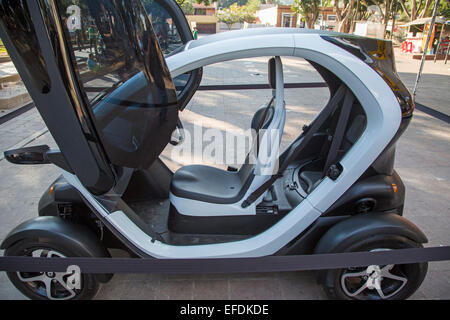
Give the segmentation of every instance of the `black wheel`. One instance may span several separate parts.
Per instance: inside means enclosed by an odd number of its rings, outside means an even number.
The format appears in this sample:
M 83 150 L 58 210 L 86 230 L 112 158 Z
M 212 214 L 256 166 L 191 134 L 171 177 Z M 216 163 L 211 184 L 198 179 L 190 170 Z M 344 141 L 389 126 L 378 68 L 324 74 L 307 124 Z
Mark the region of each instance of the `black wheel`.
M 406 299 L 414 293 L 422 283 L 427 273 L 428 263 L 415 263 L 417 264 L 393 265 L 373 265 L 365 267 L 330 270 L 326 273 L 325 289 L 329 297 L 333 299 L 381 300 L 399 300 Z M 340 248 L 339 252 L 378 251 L 397 249 L 418 248 L 422 247 L 422 245 L 406 238 L 400 236 L 390 235 L 378 235 L 373 237 L 356 242 L 347 248 Z
M 17 289 L 30 299 L 41 300 L 71 300 L 92 299 L 99 290 L 99 283 L 92 274 L 80 274 L 79 283 L 74 283 L 69 281 L 75 277 L 69 278 L 74 272 L 8 272 L 7 274 L 10 280 Z M 5 250 L 5 256 L 20 256 L 43 257 L 77 257 L 81 255 L 73 251 L 73 249 L 66 248 L 59 244 L 50 241 L 46 242 L 39 241 L 36 239 L 23 239 Z

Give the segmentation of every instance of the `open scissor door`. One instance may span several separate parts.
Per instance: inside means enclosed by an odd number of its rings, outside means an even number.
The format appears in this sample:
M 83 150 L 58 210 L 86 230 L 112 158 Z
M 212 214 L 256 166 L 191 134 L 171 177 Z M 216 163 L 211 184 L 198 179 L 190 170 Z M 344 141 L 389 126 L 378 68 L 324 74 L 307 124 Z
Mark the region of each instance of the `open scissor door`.
M 57 1 L 52 0 L 19 2 L 5 0 L 0 5 L 0 34 L 37 107 L 61 151 L 60 157 L 69 171 L 75 173 L 85 187 L 95 194 L 105 193 L 113 187 L 120 171 L 117 167 L 145 168 L 151 165 L 168 142 L 178 120 L 178 105 L 176 91 L 147 12 L 139 0 L 122 1 L 102 0 Z M 175 19 L 180 27 L 186 34 L 187 21 Z M 189 40 L 187 34 L 180 38 L 183 43 Z

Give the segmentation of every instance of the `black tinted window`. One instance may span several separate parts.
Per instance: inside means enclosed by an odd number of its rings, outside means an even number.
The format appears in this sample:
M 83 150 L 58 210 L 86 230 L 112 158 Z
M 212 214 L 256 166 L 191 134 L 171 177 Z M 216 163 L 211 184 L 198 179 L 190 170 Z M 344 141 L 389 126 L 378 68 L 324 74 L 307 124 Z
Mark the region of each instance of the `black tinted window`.
M 50 89 L 50 80 L 42 53 L 29 12 L 26 1 L 8 0 L 4 0 L 0 2 L 0 23 L 2 23 L 2 27 L 6 32 L 9 39 L 28 70 L 30 79 L 37 90 L 42 93 L 47 93 Z
M 147 168 L 166 145 L 177 122 L 178 110 L 175 88 L 146 12 L 138 0 L 75 0 L 61 2 L 58 6 L 65 35 L 80 84 L 80 89 L 85 92 L 93 108 L 92 114 L 95 126 L 110 161 L 116 165 L 135 168 Z
M 143 69 L 143 64 L 141 51 L 143 50 L 142 37 L 142 31 L 145 27 L 145 22 L 137 20 L 132 22 L 136 25 L 136 30 L 127 30 L 114 7 L 113 2 L 107 1 L 98 1 L 81 0 L 77 1 L 63 1 L 59 8 L 62 21 L 66 34 L 66 38 L 70 41 L 73 57 L 78 74 L 90 102 L 94 102 L 103 95 L 119 84 L 125 81 Z M 130 41 L 129 36 L 130 32 L 135 32 L 134 41 Z
M 143 1 L 145 9 L 150 16 L 154 31 L 156 35 L 160 46 L 162 50 L 165 55 L 169 54 L 183 45 L 182 40 L 175 24 L 172 18 L 167 11 L 161 5 L 156 2 L 152 0 Z

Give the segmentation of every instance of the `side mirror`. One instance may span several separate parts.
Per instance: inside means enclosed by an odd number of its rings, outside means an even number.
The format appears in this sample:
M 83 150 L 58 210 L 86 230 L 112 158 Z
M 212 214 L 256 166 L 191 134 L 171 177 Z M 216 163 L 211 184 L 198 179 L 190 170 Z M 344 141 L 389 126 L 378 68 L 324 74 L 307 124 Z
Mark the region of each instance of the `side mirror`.
M 193 36 L 188 22 L 183 12 L 175 0 L 152 0 L 143 2 L 144 7 L 150 17 L 154 31 L 162 51 L 165 56 L 173 55 L 180 51 L 188 41 L 193 40 Z M 178 76 L 173 79 L 176 88 L 179 107 L 182 111 L 192 97 L 199 85 L 202 77 L 202 69 L 200 68 Z
M 49 147 L 46 145 L 39 145 L 41 146 L 36 146 L 10 150 L 4 152 L 5 159 L 10 162 L 16 164 L 46 164 L 50 162 L 46 156 L 47 151 L 49 151 Z
M 33 146 L 10 150 L 4 152 L 5 159 L 10 162 L 16 164 L 28 165 L 41 164 L 47 164 L 52 163 L 68 172 L 73 173 L 73 171 L 68 164 L 59 149 L 50 149 L 48 145 L 39 145 L 37 146 Z

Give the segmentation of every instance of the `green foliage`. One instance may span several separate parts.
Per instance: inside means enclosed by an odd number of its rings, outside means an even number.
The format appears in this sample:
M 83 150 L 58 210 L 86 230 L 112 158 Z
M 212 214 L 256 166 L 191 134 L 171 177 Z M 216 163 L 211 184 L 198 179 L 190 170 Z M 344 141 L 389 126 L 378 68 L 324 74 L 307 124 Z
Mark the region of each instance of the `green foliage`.
M 218 2 L 218 7 L 227 8 L 228 8 L 232 5 L 235 4 L 239 6 L 246 5 L 247 1 L 248 0 L 217 0 Z
M 185 15 L 190 15 L 194 14 L 193 0 L 177 0 L 177 2 L 180 6 Z M 180 3 L 181 2 L 183 3 Z
M 254 12 L 250 12 L 248 9 L 244 9 L 242 13 L 241 20 L 240 22 L 255 23 L 256 21 L 256 17 Z
M 406 41 L 406 33 L 403 29 L 399 29 L 398 31 L 393 34 L 393 36 L 394 40 L 398 43 L 402 43 L 405 39 Z
M 247 4 L 246 5 L 247 10 L 251 13 L 255 13 L 259 8 L 261 4 L 261 0 L 248 0 Z
M 219 22 L 225 23 L 230 30 L 232 25 L 236 23 L 241 23 L 245 22 L 250 23 L 254 23 L 256 20 L 255 14 L 252 10 L 245 6 L 239 6 L 235 3 L 228 8 L 224 8 L 223 10 L 216 12 L 216 16 Z
M 292 11 L 301 14 L 304 18 L 308 15 L 314 14 L 318 14 L 319 12 L 319 4 L 320 4 L 318 0 L 294 0 L 292 6 Z
M 450 1 L 448 0 L 442 0 L 439 9 L 438 14 L 443 16 L 446 20 L 449 20 L 450 18 Z
M 235 3 L 228 8 L 224 8 L 223 10 L 216 12 L 216 16 L 219 22 L 221 22 L 225 23 L 230 30 L 231 30 L 232 25 L 239 22 L 240 20 L 240 13 L 238 9 L 239 8 Z
M 209 0 L 195 0 L 196 3 L 201 4 L 205 4 L 203 5 L 207 6 L 211 4 L 211 1 Z M 177 2 L 180 6 L 186 1 L 188 0 L 176 0 Z
M 304 20 L 307 24 L 308 28 L 312 28 L 314 24 L 317 19 L 319 12 L 320 0 L 294 0 L 291 8 L 293 12 L 297 13 L 301 15 L 303 22 Z

